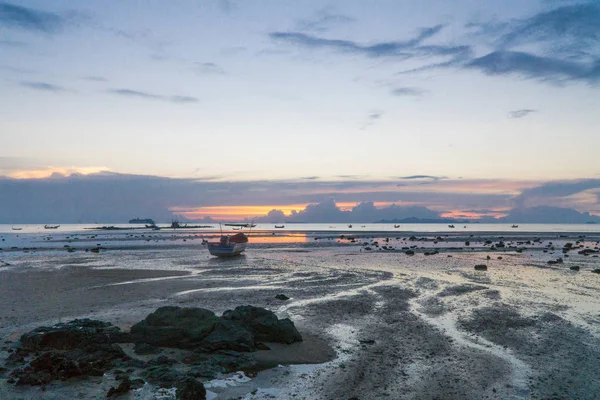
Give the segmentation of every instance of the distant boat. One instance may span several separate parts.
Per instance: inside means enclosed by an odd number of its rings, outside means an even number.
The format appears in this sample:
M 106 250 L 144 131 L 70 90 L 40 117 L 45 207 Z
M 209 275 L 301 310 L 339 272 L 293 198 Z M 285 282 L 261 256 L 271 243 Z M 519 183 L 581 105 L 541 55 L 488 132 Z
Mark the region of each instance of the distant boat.
M 21 227 L 15 228 L 13 225 L 12 230 L 22 230 L 22 228 Z
M 349 223 L 348 228 L 352 228 L 352 224 L 350 224 Z
M 456 227 L 452 224 L 447 226 L 450 228 L 454 228 Z
M 153 230 L 160 230 L 161 228 L 155 224 L 146 224 L 145 227 Z
M 520 226 L 517 225 L 513 225 L 510 227 L 514 228 L 518 228 Z
M 400 228 L 400 225 L 394 225 L 394 228 Z
M 44 225 L 44 228 L 47 229 L 56 229 L 61 226 L 59 225 Z
M 220 242 L 208 243 L 208 249 L 210 254 L 214 256 L 221 257 L 229 257 L 236 256 L 242 253 L 246 248 L 248 241 L 248 237 L 243 233 L 241 232 L 234 235 L 228 236 L 222 235 L 219 241 Z
M 155 220 L 149 218 L 145 219 L 136 218 L 129 220 L 130 225 L 131 224 L 151 224 L 151 225 L 155 224 Z
M 279 229 L 284 228 L 286 227 L 283 225 L 275 225 L 275 228 Z

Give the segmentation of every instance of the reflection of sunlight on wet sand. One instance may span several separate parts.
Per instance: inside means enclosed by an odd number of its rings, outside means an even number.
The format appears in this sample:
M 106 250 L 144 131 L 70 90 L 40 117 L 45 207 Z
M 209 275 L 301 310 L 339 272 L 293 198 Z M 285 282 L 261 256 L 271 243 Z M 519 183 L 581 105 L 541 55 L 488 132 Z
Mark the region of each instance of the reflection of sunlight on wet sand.
M 270 244 L 275 243 L 304 243 L 308 241 L 307 234 L 289 234 L 287 233 L 283 235 L 261 234 L 256 235 L 250 234 L 249 241 L 252 243 Z

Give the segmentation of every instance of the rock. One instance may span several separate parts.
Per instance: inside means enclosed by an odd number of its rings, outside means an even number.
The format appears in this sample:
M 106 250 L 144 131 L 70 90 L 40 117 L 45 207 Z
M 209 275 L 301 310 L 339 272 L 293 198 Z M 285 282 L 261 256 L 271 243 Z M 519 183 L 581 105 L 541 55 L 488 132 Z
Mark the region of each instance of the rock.
M 290 319 L 283 319 L 279 320 L 273 312 L 262 308 L 250 306 L 238 306 L 234 311 L 229 310 L 224 313 L 222 318 L 249 329 L 257 341 L 285 343 L 289 344 L 303 340 Z
M 290 299 L 289 297 L 283 294 L 279 294 L 274 297 L 279 300 L 285 301 Z
M 178 363 L 178 361 L 167 357 L 167 356 L 162 355 L 147 362 L 146 366 L 158 366 L 165 365 L 170 366 L 174 364 Z
M 220 374 L 228 372 L 223 366 L 207 363 L 202 362 L 204 363 L 199 363 L 191 366 L 186 374 L 193 377 L 198 377 L 212 379 L 216 378 Z
M 261 342 L 257 342 L 256 344 L 255 342 L 255 346 L 257 350 L 270 350 L 270 349 L 266 344 Z
M 580 269 L 580 267 L 578 266 L 572 266 L 571 265 L 570 270 L 577 271 L 581 270 Z
M 53 349 L 56 350 L 65 350 L 80 349 L 87 346 L 94 346 L 100 344 L 116 343 L 129 341 L 128 335 L 123 332 L 118 328 L 107 322 L 87 319 L 78 319 L 65 323 L 60 323 L 50 327 L 40 327 L 21 336 L 20 341 L 24 349 L 32 351 Z
M 107 393 L 106 397 L 120 396 L 128 392 L 132 389 L 131 382 L 129 378 L 130 377 L 125 377 L 120 383 L 118 387 L 117 388 L 111 387 Z
M 206 351 L 229 350 L 251 352 L 256 350 L 255 343 L 255 337 L 249 329 L 241 325 L 225 319 L 223 319 L 218 321 L 217 325 L 213 332 L 208 335 L 198 346 Z
M 600 274 L 600 269 L 599 270 L 598 268 L 591 271 L 594 273 Z
M 64 380 L 75 377 L 102 376 L 104 372 L 113 367 L 113 362 L 118 359 L 125 357 L 125 354 L 119 346 L 112 344 L 98 344 L 95 346 L 89 345 L 84 349 L 79 349 L 68 352 L 47 351 L 32 360 L 29 365 L 24 368 L 13 371 L 12 376 L 18 378 L 17 385 L 42 385 L 50 382 L 53 380 Z
M 411 256 L 412 256 L 416 253 L 412 250 L 408 250 L 404 252 L 406 253 L 404 254 Z
M 169 366 L 165 365 L 155 366 L 147 368 L 143 373 L 143 376 L 147 378 L 151 382 L 155 384 L 160 387 L 172 387 L 178 382 L 184 379 L 186 376 L 182 373 L 175 370 Z
M 131 333 L 134 341 L 140 343 L 145 343 L 156 346 L 174 347 L 181 348 L 191 348 L 195 347 L 214 330 L 219 318 L 211 311 L 205 309 L 199 308 L 161 307 L 154 312 L 148 315 L 146 319 L 132 326 Z
M 134 353 L 138 355 L 142 355 L 157 354 L 163 351 L 159 348 L 146 343 L 136 343 L 134 347 Z
M 487 265 L 479 264 L 481 265 L 475 265 L 474 269 L 478 271 L 487 271 Z
M 206 391 L 203 384 L 197 380 L 193 378 L 187 378 L 177 383 L 176 399 L 181 400 L 206 400 Z

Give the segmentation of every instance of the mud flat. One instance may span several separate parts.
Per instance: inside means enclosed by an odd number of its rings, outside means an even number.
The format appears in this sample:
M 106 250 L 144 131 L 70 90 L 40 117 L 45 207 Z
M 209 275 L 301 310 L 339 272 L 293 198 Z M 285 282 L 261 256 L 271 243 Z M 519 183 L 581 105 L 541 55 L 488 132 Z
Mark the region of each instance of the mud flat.
M 274 311 L 281 318 L 290 318 L 306 341 L 301 345 L 270 345 L 271 349 L 251 353 L 255 360 L 254 367 L 203 379 L 209 398 L 286 399 L 368 399 L 375 398 L 408 399 L 537 399 L 558 398 L 596 399 L 600 389 L 600 276 L 592 271 L 600 266 L 596 253 L 596 239 L 545 235 L 542 242 L 529 245 L 515 243 L 534 238 L 513 238 L 515 246 L 505 246 L 512 240 L 487 235 L 457 238 L 454 243 L 430 235 L 426 240 L 390 239 L 386 244 L 398 251 L 364 250 L 365 244 L 330 240 L 328 244 L 299 243 L 251 248 L 244 257 L 228 260 L 209 259 L 201 249 L 181 247 L 176 249 L 110 250 L 92 255 L 45 252 L 0 254 L 0 260 L 9 264 L 0 271 L 0 337 L 7 342 L 0 352 L 0 358 L 7 359 L 17 337 L 37 326 L 84 317 L 108 321 L 125 330 L 161 306 L 202 307 L 220 313 L 245 303 Z M 9 371 L 0 372 L 0 398 L 104 398 L 116 379 L 114 370 L 94 379 L 53 382 L 43 387 L 17 387 L 6 382 Z M 175 398 L 175 391 L 149 383 L 128 393 L 126 398 Z M 401 248 L 418 244 L 414 256 L 406 255 Z M 438 253 L 427 255 L 421 248 L 435 247 Z M 165 355 L 177 359 L 177 350 L 165 350 Z M 477 264 L 486 264 L 487 271 L 474 270 Z M 457 240 L 475 243 L 473 250 Z M 279 300 L 276 295 L 285 294 L 290 300 Z

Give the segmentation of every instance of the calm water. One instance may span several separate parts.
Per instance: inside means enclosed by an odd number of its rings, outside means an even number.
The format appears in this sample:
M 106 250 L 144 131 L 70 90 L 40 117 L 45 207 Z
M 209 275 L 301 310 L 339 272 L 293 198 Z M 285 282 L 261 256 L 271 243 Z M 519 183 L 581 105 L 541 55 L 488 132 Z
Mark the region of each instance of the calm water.
M 513 233 L 524 232 L 538 232 L 542 233 L 563 232 L 579 232 L 600 233 L 600 224 L 518 224 L 518 228 L 512 228 L 510 224 L 455 224 L 455 228 L 451 228 L 446 224 L 402 224 L 396 229 L 393 224 L 352 224 L 351 228 L 346 224 L 285 224 L 284 229 L 277 229 L 274 224 L 258 224 L 252 231 L 295 232 L 421 232 L 446 232 L 450 233 L 473 232 L 509 232 Z M 101 224 L 61 224 L 58 229 L 46 229 L 40 224 L 30 224 L 16 225 L 0 224 L 0 233 L 25 234 L 37 233 L 44 234 L 87 233 L 128 232 L 127 230 L 121 231 L 102 231 L 85 229 L 103 226 L 113 226 L 121 228 L 132 228 L 132 232 L 213 232 L 219 230 L 219 224 L 213 224 L 211 228 L 200 228 L 192 229 L 186 228 L 174 230 L 167 228 L 168 224 L 162 225 L 163 229 L 156 231 L 145 229 L 144 225 L 132 224 L 105 223 Z M 21 228 L 21 230 L 13 230 L 13 228 Z

